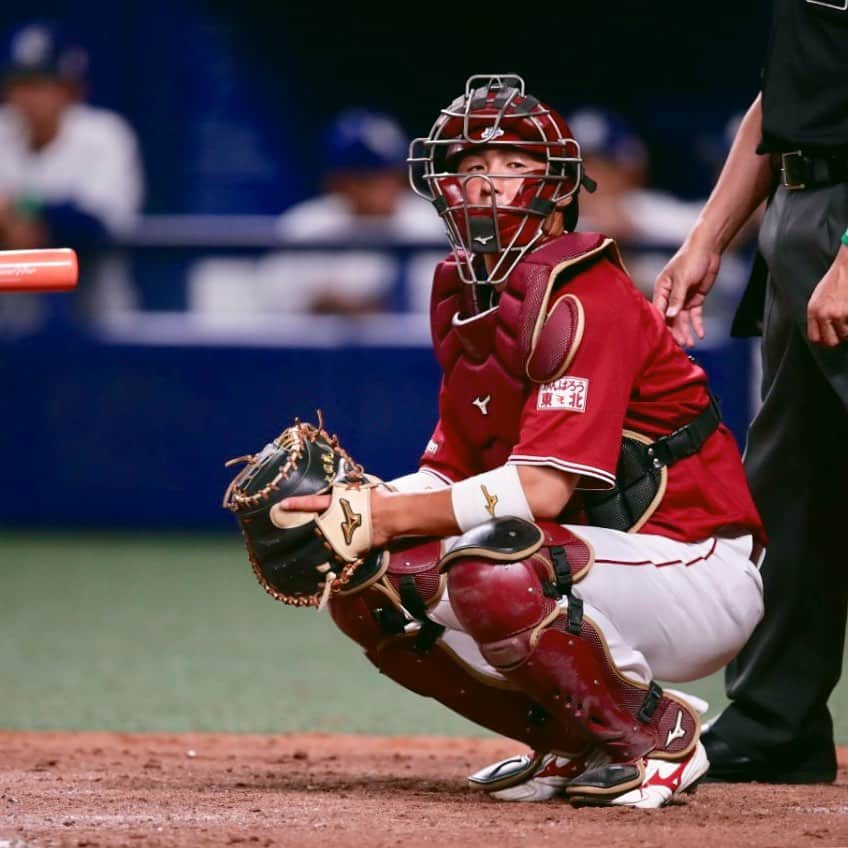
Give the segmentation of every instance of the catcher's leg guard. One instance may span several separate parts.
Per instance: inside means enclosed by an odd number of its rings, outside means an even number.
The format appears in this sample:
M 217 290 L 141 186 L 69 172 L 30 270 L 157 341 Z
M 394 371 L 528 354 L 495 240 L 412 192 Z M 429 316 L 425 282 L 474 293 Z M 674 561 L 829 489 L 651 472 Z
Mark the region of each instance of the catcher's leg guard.
M 415 615 L 426 615 L 426 609 L 434 605 L 443 592 L 445 577 L 437 572 L 441 549 L 440 542 L 425 542 L 396 548 L 387 554 L 388 564 L 381 574 L 369 584 L 332 597 L 328 606 L 334 621 L 344 633 L 363 647 L 368 658 L 380 671 L 399 684 L 421 695 L 431 697 L 463 716 L 490 730 L 522 742 L 539 751 L 554 751 L 569 757 L 582 752 L 590 746 L 589 737 L 579 728 L 567 733 L 534 700 L 500 677 L 482 673 L 463 660 L 443 636 L 441 627 L 425 620 L 416 623 L 405 613 L 418 609 Z
M 448 572 L 448 590 L 454 612 L 466 631 L 476 639 L 484 657 L 508 679 L 516 684 L 566 729 L 577 726 L 587 731 L 614 764 L 605 769 L 602 786 L 586 787 L 586 791 L 619 794 L 640 785 L 644 776 L 644 757 L 675 760 L 689 756 L 697 742 L 700 719 L 687 703 L 665 693 L 655 684 L 645 685 L 622 676 L 612 660 L 600 629 L 583 614 L 580 600 L 570 595 L 565 610 L 559 605 L 557 595 L 563 585 L 562 551 L 574 548 L 578 538 L 564 528 L 542 530 L 527 522 L 512 518 L 494 520 L 463 535 L 443 559 L 441 567 Z

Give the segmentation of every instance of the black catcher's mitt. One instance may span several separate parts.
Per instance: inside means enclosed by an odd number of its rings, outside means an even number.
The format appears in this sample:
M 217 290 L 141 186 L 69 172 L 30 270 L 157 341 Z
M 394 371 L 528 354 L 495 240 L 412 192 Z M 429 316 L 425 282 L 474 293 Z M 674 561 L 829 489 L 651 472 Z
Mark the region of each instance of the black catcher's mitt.
M 319 414 L 318 427 L 298 420 L 256 454 L 231 460 L 227 465 L 243 461 L 247 463 L 227 488 L 222 505 L 234 513 L 239 523 L 254 572 L 264 589 L 275 598 L 291 605 L 322 607 L 331 594 L 360 584 L 380 569 L 382 552 L 371 550 L 370 490 L 382 482 L 365 472 L 324 428 Z M 329 493 L 333 497 L 330 507 L 322 514 L 285 511 L 276 506 L 286 497 Z

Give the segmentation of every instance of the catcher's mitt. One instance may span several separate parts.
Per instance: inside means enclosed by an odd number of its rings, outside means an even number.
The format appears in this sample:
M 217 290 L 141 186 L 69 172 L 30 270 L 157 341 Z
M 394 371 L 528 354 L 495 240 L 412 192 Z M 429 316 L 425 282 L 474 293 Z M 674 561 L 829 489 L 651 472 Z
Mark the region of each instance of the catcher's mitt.
M 275 598 L 291 605 L 322 607 L 331 594 L 357 585 L 380 570 L 382 558 L 380 550 L 371 552 L 370 489 L 382 483 L 366 473 L 339 445 L 338 439 L 325 431 L 319 414 L 318 427 L 298 420 L 256 454 L 231 460 L 227 466 L 244 460 L 246 465 L 229 485 L 222 504 L 234 513 L 240 525 L 252 567 L 261 585 Z M 322 514 L 282 510 L 277 504 L 286 497 L 315 494 L 332 494 L 331 506 Z

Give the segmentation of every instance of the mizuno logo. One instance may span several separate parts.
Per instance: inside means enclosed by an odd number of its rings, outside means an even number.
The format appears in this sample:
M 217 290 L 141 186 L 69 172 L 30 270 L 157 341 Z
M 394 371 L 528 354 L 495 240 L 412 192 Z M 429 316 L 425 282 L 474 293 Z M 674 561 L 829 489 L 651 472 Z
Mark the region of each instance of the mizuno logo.
M 486 503 L 486 510 L 493 519 L 495 516 L 495 508 L 498 502 L 498 495 L 490 495 L 485 485 L 481 485 L 481 490 L 484 496 Z
M 495 139 L 504 135 L 505 134 L 504 130 L 498 127 L 490 127 L 492 126 L 483 128 L 480 134 L 480 139 L 484 141 Z
M 362 515 L 353 511 L 349 501 L 341 497 L 340 503 L 345 519 L 340 525 L 346 544 L 350 545 L 355 531 L 362 525 Z
M 485 245 L 494 238 L 493 234 L 488 236 L 475 236 L 474 241 L 478 242 L 483 245 Z
M 472 401 L 472 404 L 478 408 L 484 416 L 488 414 L 487 407 L 491 400 L 491 395 L 488 395 L 484 398 L 478 397 Z
M 682 726 L 683 716 L 682 710 L 678 710 L 678 712 L 675 727 L 668 732 L 665 746 L 668 748 L 672 742 L 679 738 L 684 737 L 686 734 Z

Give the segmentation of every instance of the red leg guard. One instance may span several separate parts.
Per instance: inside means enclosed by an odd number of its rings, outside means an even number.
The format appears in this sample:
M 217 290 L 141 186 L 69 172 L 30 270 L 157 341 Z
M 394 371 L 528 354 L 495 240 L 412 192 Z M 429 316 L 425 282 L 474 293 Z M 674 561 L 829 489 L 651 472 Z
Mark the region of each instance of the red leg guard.
M 397 558 L 392 554 L 387 572 L 378 582 L 355 593 L 333 596 L 328 606 L 338 628 L 363 647 L 368 658 L 381 672 L 404 687 L 421 695 L 433 698 L 459 714 L 488 729 L 521 742 L 536 750 L 574 756 L 586 751 L 591 743 L 590 737 L 578 725 L 567 731 L 531 698 L 507 682 L 488 677 L 472 668 L 439 639 L 425 653 L 416 648 L 416 633 L 402 633 L 397 630 L 405 621 L 394 596 L 401 576 L 421 560 L 411 550 L 404 550 Z M 438 584 L 437 555 L 431 561 L 429 574 L 416 572 L 416 584 L 423 586 Z
M 439 641 L 425 656 L 414 649 L 414 637 L 391 640 L 376 650 L 365 653 L 381 672 L 411 691 L 433 698 L 466 718 L 490 730 L 524 743 L 535 750 L 577 756 L 591 746 L 591 738 L 578 727 L 566 733 L 558 722 L 552 720 L 532 699 L 522 692 L 504 688 L 475 675 L 449 648 Z
M 616 762 L 631 761 L 649 753 L 654 757 L 674 759 L 687 755 L 697 741 L 700 720 L 688 705 L 651 688 L 624 678 L 618 671 L 596 626 L 581 614 L 576 603 L 571 607 L 571 620 L 549 595 L 554 572 L 546 547 L 526 559 L 505 564 L 472 555 L 451 562 L 448 583 L 452 607 L 464 628 L 477 642 L 485 658 L 540 705 L 567 730 L 576 725 L 585 730 Z

